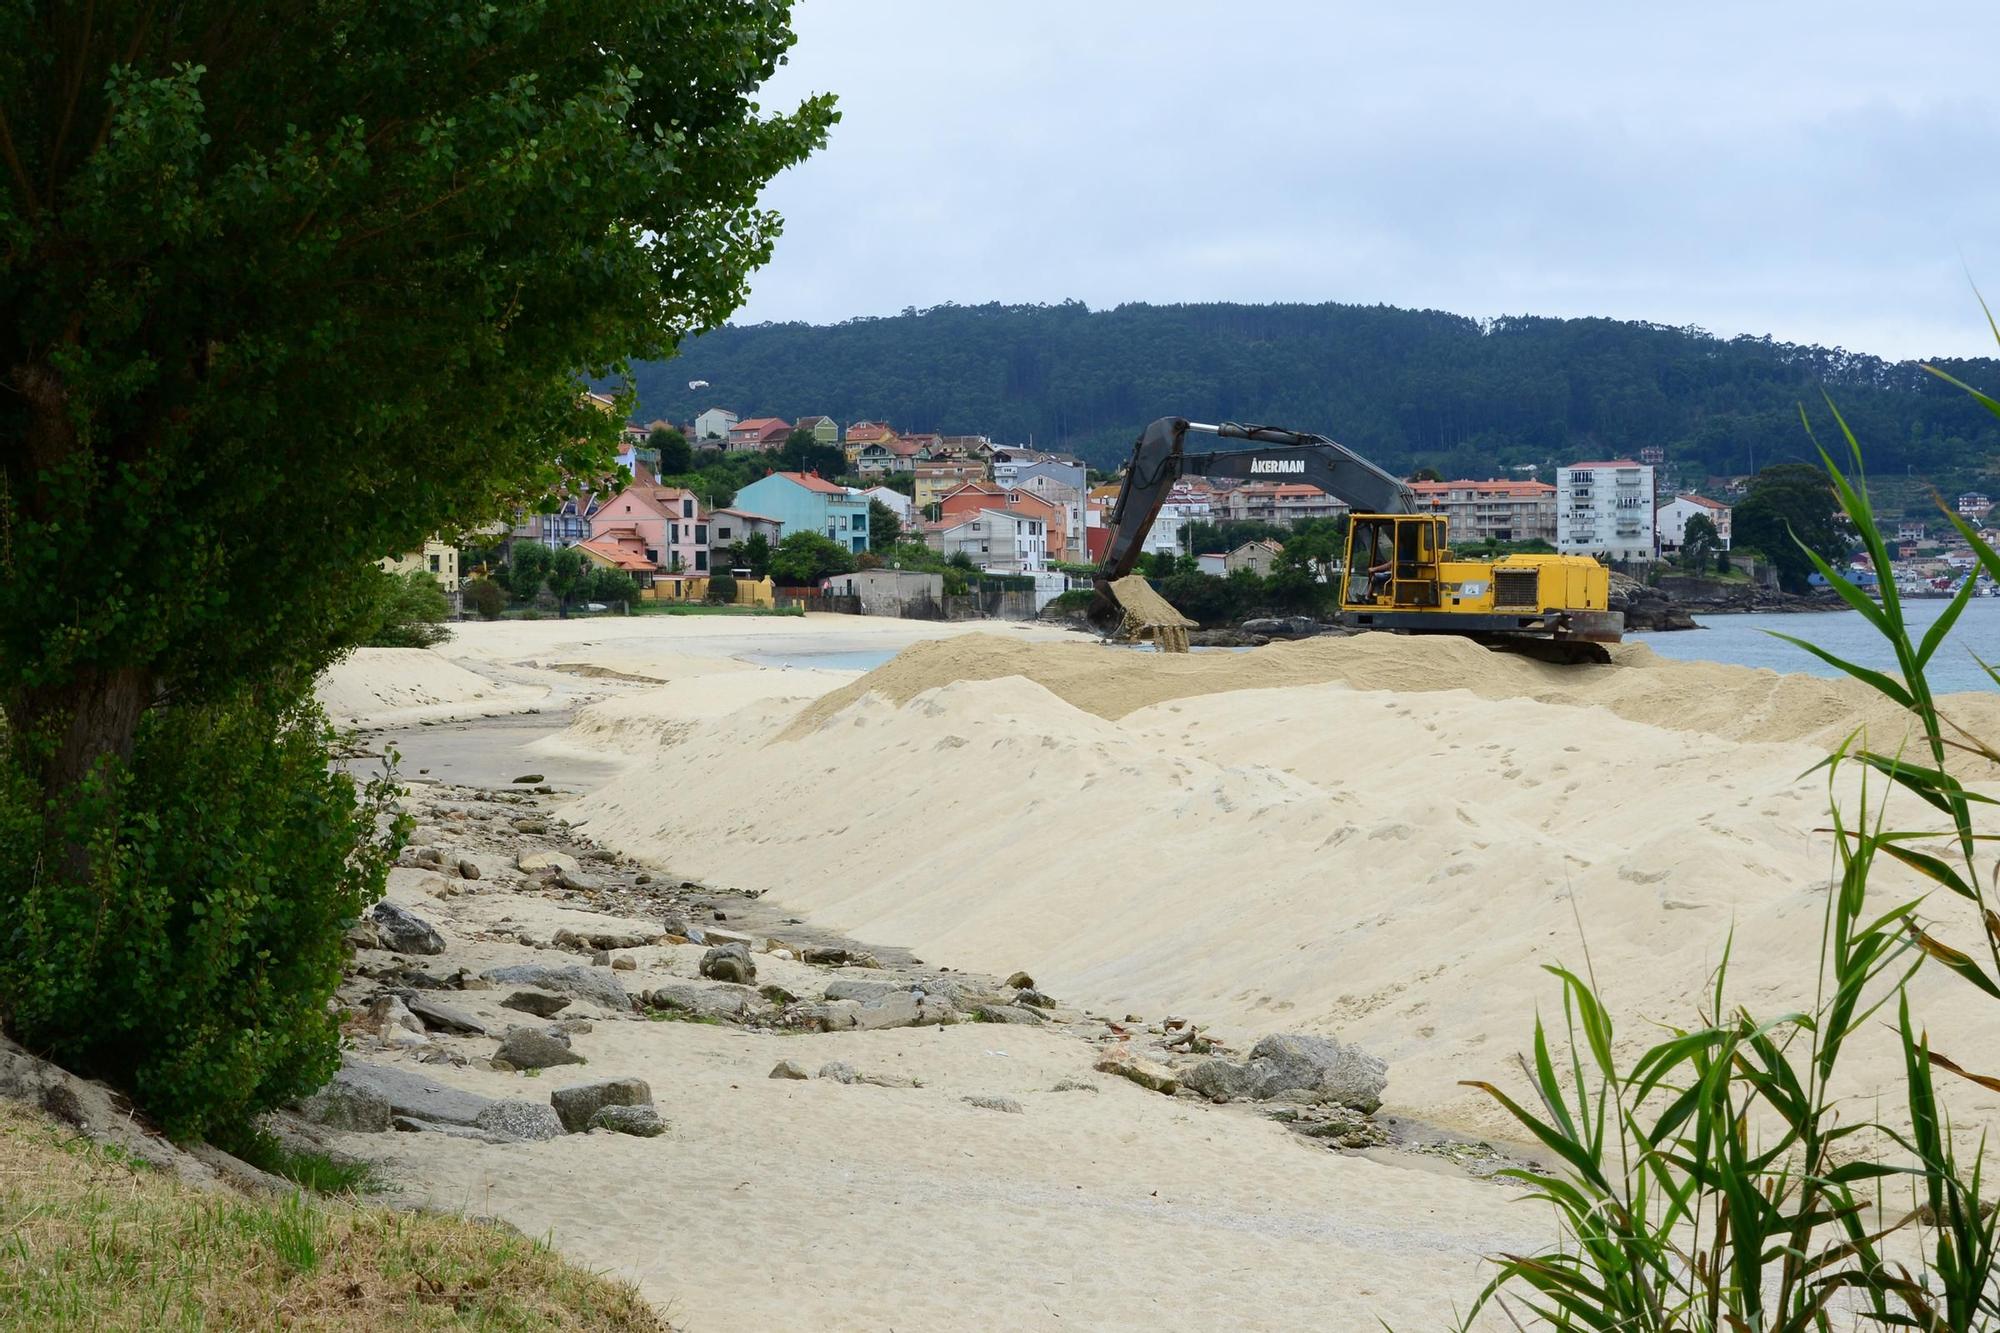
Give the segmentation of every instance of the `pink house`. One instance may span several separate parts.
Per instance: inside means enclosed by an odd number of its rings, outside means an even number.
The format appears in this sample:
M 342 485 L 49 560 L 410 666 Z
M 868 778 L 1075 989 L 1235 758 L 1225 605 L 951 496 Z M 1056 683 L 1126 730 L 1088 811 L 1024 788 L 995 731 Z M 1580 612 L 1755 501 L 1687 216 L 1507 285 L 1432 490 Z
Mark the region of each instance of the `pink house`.
M 709 568 L 709 521 L 693 492 L 681 488 L 661 486 L 643 478 L 606 500 L 591 518 L 592 539 L 631 537 L 662 572 L 707 573 Z

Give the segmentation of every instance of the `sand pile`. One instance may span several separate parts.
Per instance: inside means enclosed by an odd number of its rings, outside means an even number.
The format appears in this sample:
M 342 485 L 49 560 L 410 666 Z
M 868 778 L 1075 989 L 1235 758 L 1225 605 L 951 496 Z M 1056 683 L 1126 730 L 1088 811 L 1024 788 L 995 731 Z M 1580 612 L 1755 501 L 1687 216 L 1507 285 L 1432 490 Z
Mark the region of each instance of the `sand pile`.
M 1037 682 L 1076 708 L 1113 720 L 1155 703 L 1228 691 L 1338 683 L 1362 690 L 1467 690 L 1488 699 L 1527 699 L 1548 704 L 1604 708 L 1628 720 L 1744 741 L 1800 741 L 1826 746 L 1866 722 L 1880 747 L 1889 745 L 1906 730 L 1901 713 L 1859 683 L 1726 665 L 1671 661 L 1638 644 L 1613 646 L 1613 664 L 1560 666 L 1490 651 L 1463 639 L 1370 634 L 1275 643 L 1247 652 L 1169 656 L 1136 654 L 1092 643 L 1032 643 L 982 633 L 915 645 L 873 672 L 822 698 L 785 732 L 787 740 L 799 738 L 862 696 L 873 692 L 898 703 L 955 681 L 1019 676 Z M 1977 733 L 2000 736 L 2000 698 L 1990 695 L 1947 696 L 1947 711 Z
M 1501 1122 L 1456 1080 L 1502 1075 L 1550 988 L 1537 963 L 1583 961 L 1578 925 L 1630 1039 L 1650 1039 L 1643 1019 L 1690 1019 L 1733 926 L 1737 999 L 1768 1012 L 1809 1000 L 1829 858 L 1821 778 L 1799 779 L 1820 752 L 1799 742 L 1843 733 L 1868 702 L 1840 683 L 1664 661 L 1630 648 L 1613 667 L 1554 667 L 1452 641 L 1369 636 L 1182 657 L 971 636 L 920 646 L 806 708 L 771 698 L 689 726 L 616 728 L 617 699 L 592 710 L 600 746 L 628 745 L 633 770 L 576 807 L 596 837 L 714 882 L 759 889 L 837 929 L 916 948 L 927 960 L 1003 973 L 1023 967 L 1058 993 L 1100 1006 L 1183 1012 L 1247 1035 L 1300 1027 L 1358 1039 L 1392 1063 L 1391 1103 L 1427 1116 L 1494 1130 Z M 1991 1006 L 1927 1005 L 1938 1049 L 1990 1049 L 2000 1030 Z M 1891 1074 L 1897 1058 L 1885 1042 L 1855 1061 L 1863 1079 Z M 1962 1001 L 1961 990 L 1931 978 L 1924 991 Z

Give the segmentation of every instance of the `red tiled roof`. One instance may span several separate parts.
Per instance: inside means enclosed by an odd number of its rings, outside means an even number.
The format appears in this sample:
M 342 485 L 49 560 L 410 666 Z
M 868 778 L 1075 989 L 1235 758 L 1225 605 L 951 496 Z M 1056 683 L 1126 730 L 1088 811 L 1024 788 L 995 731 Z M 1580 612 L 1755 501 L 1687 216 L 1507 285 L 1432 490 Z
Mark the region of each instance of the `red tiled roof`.
M 1729 509 L 1730 506 L 1695 493 L 1689 493 L 1675 497 L 1707 508 L 1719 510 Z
M 820 493 L 842 495 L 846 494 L 846 488 L 827 481 L 817 475 L 779 471 L 769 475 L 785 478 L 806 489 Z
M 618 569 L 636 572 L 651 572 L 658 568 L 641 553 L 607 535 L 578 543 L 579 548 L 601 557 Z

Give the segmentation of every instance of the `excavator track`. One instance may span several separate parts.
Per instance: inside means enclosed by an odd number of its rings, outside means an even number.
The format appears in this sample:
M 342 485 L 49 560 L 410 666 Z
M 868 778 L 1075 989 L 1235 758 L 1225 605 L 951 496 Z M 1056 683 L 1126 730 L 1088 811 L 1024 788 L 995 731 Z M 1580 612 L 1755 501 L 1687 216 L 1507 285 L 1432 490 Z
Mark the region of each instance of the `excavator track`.
M 1492 651 L 1516 654 L 1554 665 L 1610 664 L 1612 659 L 1605 643 L 1579 639 L 1564 639 L 1523 636 L 1494 635 L 1480 636 L 1476 640 Z

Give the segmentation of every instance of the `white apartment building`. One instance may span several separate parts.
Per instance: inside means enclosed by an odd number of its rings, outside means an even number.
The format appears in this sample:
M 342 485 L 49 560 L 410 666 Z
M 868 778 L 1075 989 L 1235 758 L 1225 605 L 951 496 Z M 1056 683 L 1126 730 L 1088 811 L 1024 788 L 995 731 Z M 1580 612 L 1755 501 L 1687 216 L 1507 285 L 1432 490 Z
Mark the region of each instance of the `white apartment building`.
M 1578 463 L 1557 469 L 1557 548 L 1560 553 L 1599 556 L 1621 561 L 1650 561 L 1656 558 L 1654 468 L 1629 459 Z
M 928 535 L 930 544 L 947 559 L 963 551 L 978 569 L 995 573 L 1036 573 L 1046 570 L 1049 553 L 1045 520 L 1015 510 L 983 509 L 933 528 Z
M 740 419 L 735 412 L 713 406 L 699 414 L 695 420 L 695 437 L 697 441 L 705 439 L 726 440 L 731 429 L 738 425 Z
M 1659 505 L 1656 512 L 1656 532 L 1660 551 L 1665 554 L 1678 552 L 1685 542 L 1685 530 L 1687 523 L 1697 516 L 1706 516 L 1715 525 L 1721 548 L 1728 549 L 1731 545 L 1731 507 L 1698 494 L 1683 494 Z

